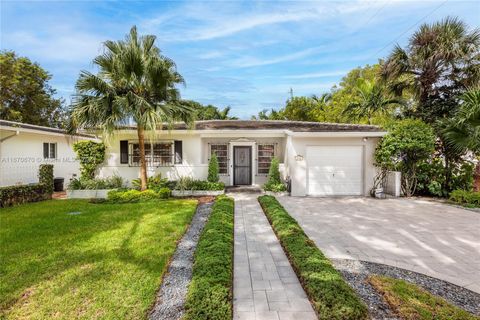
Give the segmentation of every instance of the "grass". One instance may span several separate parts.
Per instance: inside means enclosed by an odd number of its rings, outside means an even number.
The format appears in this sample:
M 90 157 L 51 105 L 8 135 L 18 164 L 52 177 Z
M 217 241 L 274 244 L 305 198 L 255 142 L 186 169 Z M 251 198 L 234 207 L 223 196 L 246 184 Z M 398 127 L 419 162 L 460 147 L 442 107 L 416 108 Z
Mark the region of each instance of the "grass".
M 428 320 L 432 319 L 441 320 L 449 320 L 453 319 L 460 320 L 469 320 L 480 319 L 480 317 L 476 317 L 461 309 L 449 303 L 444 299 L 431 294 L 425 290 L 415 285 L 402 280 L 395 279 L 382 276 L 370 276 L 369 281 L 376 290 L 380 292 L 391 307 L 402 319 Z
M 264 211 L 284 249 L 289 259 L 317 314 L 320 319 L 368 319 L 368 311 L 365 305 L 345 281 L 340 273 L 335 269 L 331 263 L 307 236 L 295 220 L 286 211 L 274 197 L 270 196 L 261 196 L 258 199 Z
M 216 320 L 232 319 L 232 290 L 233 268 L 233 233 L 234 211 L 234 199 L 223 196 L 217 198 L 213 207 L 212 212 L 200 238 L 195 254 L 195 259 L 192 280 L 189 286 L 187 297 L 185 320 L 199 320 L 203 319 Z
M 195 211 L 197 202 L 193 200 L 162 200 L 133 204 L 93 204 L 83 200 L 51 200 L 13 207 L 0 210 L 0 318 L 25 319 L 48 319 L 52 318 L 67 319 L 77 318 L 90 319 L 134 319 L 145 318 L 149 309 L 155 301 L 155 296 L 168 262 L 176 247 L 176 242 L 184 233 Z M 77 215 L 66 214 L 77 211 L 82 213 Z

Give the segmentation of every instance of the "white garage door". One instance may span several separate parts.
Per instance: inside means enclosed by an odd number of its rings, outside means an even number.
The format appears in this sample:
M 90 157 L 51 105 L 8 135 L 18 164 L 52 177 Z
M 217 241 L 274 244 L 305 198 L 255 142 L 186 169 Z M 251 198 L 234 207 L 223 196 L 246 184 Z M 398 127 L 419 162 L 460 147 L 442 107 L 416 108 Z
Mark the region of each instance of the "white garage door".
M 362 189 L 362 156 L 363 152 L 362 146 L 308 146 L 306 154 L 307 170 L 307 191 L 308 195 L 320 196 L 339 195 L 361 195 Z

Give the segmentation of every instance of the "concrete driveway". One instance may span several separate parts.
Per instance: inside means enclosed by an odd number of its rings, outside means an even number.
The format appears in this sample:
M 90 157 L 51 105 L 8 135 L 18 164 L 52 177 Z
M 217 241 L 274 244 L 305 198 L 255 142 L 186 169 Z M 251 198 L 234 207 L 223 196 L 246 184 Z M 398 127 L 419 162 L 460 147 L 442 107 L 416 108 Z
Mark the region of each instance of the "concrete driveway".
M 393 199 L 381 200 L 359 197 L 341 198 L 278 197 L 279 201 L 299 223 L 308 235 L 329 258 L 348 259 L 355 259 L 386 264 L 414 271 L 447 281 L 480 293 L 480 213 L 470 211 L 430 201 L 414 199 Z

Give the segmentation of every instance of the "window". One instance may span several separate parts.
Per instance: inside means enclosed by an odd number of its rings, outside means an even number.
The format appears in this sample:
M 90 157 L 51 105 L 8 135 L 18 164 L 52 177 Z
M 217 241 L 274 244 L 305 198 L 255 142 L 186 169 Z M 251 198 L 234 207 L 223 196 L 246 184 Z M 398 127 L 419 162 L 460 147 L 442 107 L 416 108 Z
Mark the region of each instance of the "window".
M 145 158 L 148 166 L 169 166 L 173 164 L 173 144 L 170 142 L 159 142 L 153 144 L 149 143 L 145 143 Z M 130 161 L 130 165 L 136 166 L 140 165 L 140 151 L 138 143 L 130 143 L 130 152 L 129 157 Z
M 44 159 L 56 159 L 57 157 L 57 144 L 55 143 L 43 143 L 43 153 Z
M 215 155 L 217 156 L 219 167 L 219 174 L 226 175 L 228 175 L 228 144 L 224 143 L 226 144 L 211 144 L 210 149 L 210 155 L 216 154 Z
M 259 175 L 264 175 L 268 174 L 272 158 L 275 156 L 275 144 L 258 144 L 257 147 L 257 160 L 258 164 L 257 169 Z

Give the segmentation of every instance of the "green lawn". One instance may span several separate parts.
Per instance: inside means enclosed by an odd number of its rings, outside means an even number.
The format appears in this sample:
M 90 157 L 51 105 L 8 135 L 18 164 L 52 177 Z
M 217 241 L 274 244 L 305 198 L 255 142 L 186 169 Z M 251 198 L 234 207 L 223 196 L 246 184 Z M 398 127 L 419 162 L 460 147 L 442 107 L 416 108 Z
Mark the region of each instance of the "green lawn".
M 144 318 L 153 302 L 168 261 L 175 249 L 177 240 L 182 236 L 194 213 L 197 201 L 191 200 L 169 200 L 127 204 L 92 204 L 82 200 L 53 200 L 0 209 L 0 317 L 45 319 L 50 318 L 70 318 L 135 319 Z M 80 211 L 80 215 L 70 215 L 66 213 Z

